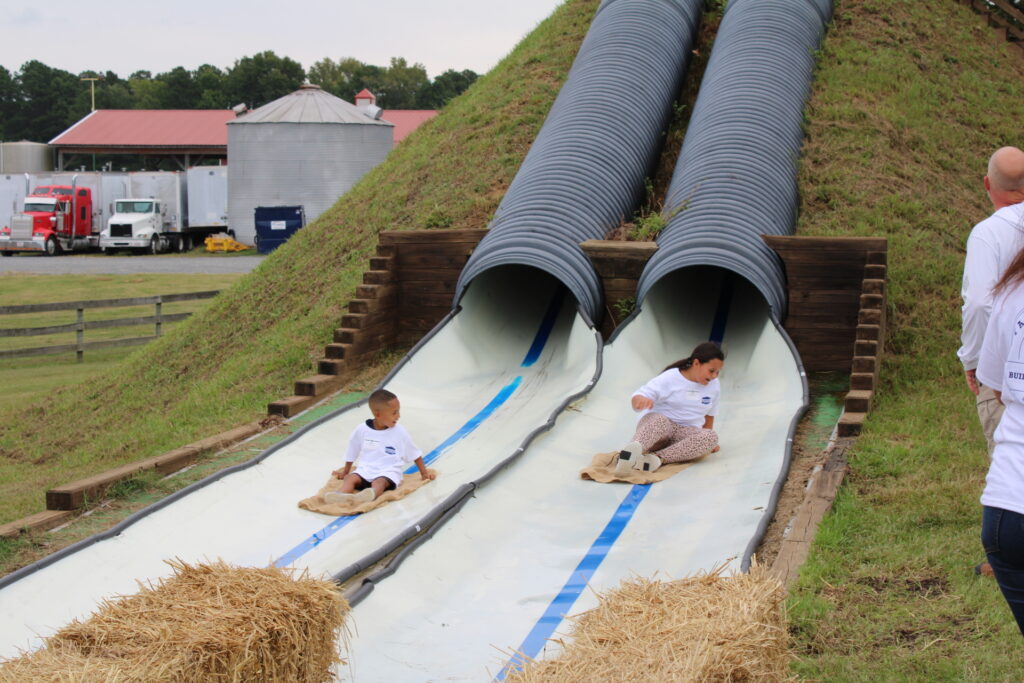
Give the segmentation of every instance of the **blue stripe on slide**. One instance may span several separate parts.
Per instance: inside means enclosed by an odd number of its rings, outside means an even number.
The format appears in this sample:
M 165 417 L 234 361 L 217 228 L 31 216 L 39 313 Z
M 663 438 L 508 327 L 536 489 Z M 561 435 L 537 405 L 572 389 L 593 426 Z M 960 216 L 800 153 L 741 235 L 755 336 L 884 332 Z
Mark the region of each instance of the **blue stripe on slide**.
M 427 465 L 437 459 L 443 451 L 473 431 L 512 395 L 523 379 L 518 375 L 508 384 L 479 412 L 451 436 L 424 457 L 424 461 Z M 313 534 L 273 562 L 276 567 L 286 567 L 304 554 L 346 526 L 360 515 L 339 516 L 328 525 Z M 417 467 L 413 466 L 407 470 L 405 474 L 411 474 L 417 471 Z
M 511 658 L 494 680 L 503 681 L 510 671 L 522 669 L 527 658 L 535 658 L 566 615 L 633 515 L 649 489 L 649 485 L 634 485 L 613 515 L 607 526 L 589 550 L 559 594 L 554 598 L 548 608 L 520 646 L 516 654 Z M 724 337 L 734 286 L 733 273 L 726 273 L 719 290 L 719 297 L 709 339 L 721 344 Z
M 502 388 L 499 392 L 485 407 L 442 443 L 424 456 L 424 463 L 429 465 L 451 446 L 475 430 L 481 423 L 492 415 L 495 410 L 505 403 L 520 385 L 522 381 L 523 376 L 516 376 L 511 382 Z M 406 470 L 404 474 L 413 474 L 419 470 L 415 465 Z
M 560 289 L 552 299 L 544 318 L 532 344 L 520 367 L 529 367 L 533 365 L 539 357 L 550 335 L 561 309 L 564 297 L 564 290 Z
M 569 579 L 519 647 L 516 655 L 512 657 L 495 679 L 501 682 L 511 670 L 521 668 L 527 658 L 535 658 L 586 587 L 589 581 L 632 517 L 638 505 L 648 493 L 650 484 L 633 486 L 608 523 L 572 573 Z
M 718 301 L 715 315 L 711 331 L 708 340 L 721 344 L 723 340 L 734 287 L 734 275 L 730 272 L 724 275 L 720 288 Z
M 513 380 L 503 387 L 498 393 L 486 406 L 443 442 L 424 457 L 424 463 L 428 465 L 434 461 L 446 450 L 473 431 L 511 397 L 523 380 L 523 376 L 516 376 Z M 360 515 L 350 515 L 336 518 L 328 525 L 313 534 L 273 562 L 273 566 L 282 567 L 287 566 L 356 519 Z M 565 291 L 561 290 L 553 297 L 544 318 L 520 367 L 529 367 L 538 359 L 549 338 L 562 306 Z M 411 474 L 418 470 L 413 465 L 404 473 Z

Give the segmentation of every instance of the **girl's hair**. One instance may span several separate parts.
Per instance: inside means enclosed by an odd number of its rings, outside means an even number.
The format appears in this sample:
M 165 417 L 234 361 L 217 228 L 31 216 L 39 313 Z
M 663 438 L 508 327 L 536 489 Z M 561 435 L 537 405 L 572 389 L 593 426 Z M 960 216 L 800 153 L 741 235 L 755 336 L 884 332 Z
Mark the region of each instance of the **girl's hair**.
M 708 341 L 699 344 L 693 351 L 689 357 L 680 360 L 666 367 L 664 371 L 672 369 L 689 369 L 693 364 L 694 360 L 698 360 L 702 364 L 706 363 L 712 360 L 717 359 L 724 362 L 725 358 L 725 353 L 717 343 Z
M 1024 280 L 1024 248 L 1022 248 L 1015 256 L 1002 276 L 993 287 L 992 294 L 998 294 L 1012 285 Z

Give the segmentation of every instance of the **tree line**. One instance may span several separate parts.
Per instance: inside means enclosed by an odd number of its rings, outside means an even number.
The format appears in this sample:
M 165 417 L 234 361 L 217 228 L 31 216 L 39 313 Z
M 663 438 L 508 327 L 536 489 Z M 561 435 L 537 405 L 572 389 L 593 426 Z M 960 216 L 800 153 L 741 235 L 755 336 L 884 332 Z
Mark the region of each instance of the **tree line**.
M 226 71 L 207 63 L 191 71 L 180 66 L 156 75 L 144 70 L 136 71 L 125 79 L 112 72 L 85 71 L 77 74 L 51 67 L 37 60 L 27 62 L 15 73 L 0 65 L 0 140 L 26 140 L 47 142 L 89 113 L 91 106 L 90 84 L 82 78 L 94 78 L 96 109 L 225 109 L 242 103 L 253 109 L 298 89 L 306 80 L 347 101 L 354 102 L 354 95 L 366 87 L 376 95 L 378 107 L 392 109 L 438 109 L 473 83 L 479 75 L 470 70 L 457 71 L 450 69 L 430 80 L 422 63 L 409 64 L 403 57 L 392 58 L 387 66 L 370 65 L 353 58 L 334 60 L 326 58 L 314 63 L 308 72 L 295 60 L 266 51 L 237 60 Z

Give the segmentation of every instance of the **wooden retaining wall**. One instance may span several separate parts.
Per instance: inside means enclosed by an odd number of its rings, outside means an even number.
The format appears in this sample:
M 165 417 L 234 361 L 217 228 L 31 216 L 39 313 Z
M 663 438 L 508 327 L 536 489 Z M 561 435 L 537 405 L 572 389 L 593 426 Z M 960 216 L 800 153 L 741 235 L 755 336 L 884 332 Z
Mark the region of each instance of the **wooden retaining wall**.
M 885 325 L 886 240 L 882 238 L 839 237 L 765 236 L 766 243 L 782 258 L 787 278 L 789 309 L 784 325 L 799 350 L 807 371 L 828 370 L 851 373 L 851 387 L 841 428 L 844 436 L 857 434 L 874 396 Z M 318 366 L 319 373 L 296 382 L 294 395 L 267 405 L 269 414 L 291 417 L 341 388 L 361 366 L 388 348 L 413 345 L 450 311 L 458 275 L 486 230 L 430 230 L 381 232 L 377 255 L 372 258 L 357 293 Z M 606 339 L 629 312 L 640 273 L 657 247 L 656 243 L 591 240 L 581 244 L 601 278 L 606 305 L 600 328 Z
M 334 334 L 334 341 L 326 346 L 324 356 L 318 363 L 318 373 L 295 382 L 294 395 L 268 404 L 268 414 L 291 417 L 338 390 L 351 379 L 361 364 L 371 361 L 382 351 L 391 347 L 412 345 L 433 328 L 451 309 L 458 276 L 473 250 L 487 230 L 386 231 L 380 234 L 376 257 L 371 257 L 368 270 L 364 272 L 363 281 Z
M 884 238 L 858 237 L 837 237 L 765 236 L 765 241 L 783 260 L 786 275 L 789 304 L 784 327 L 797 346 L 806 371 L 837 371 L 850 373 L 850 390 L 845 398 L 844 413 L 838 427 L 840 436 L 857 436 L 874 399 L 885 336 L 886 318 L 887 242 Z

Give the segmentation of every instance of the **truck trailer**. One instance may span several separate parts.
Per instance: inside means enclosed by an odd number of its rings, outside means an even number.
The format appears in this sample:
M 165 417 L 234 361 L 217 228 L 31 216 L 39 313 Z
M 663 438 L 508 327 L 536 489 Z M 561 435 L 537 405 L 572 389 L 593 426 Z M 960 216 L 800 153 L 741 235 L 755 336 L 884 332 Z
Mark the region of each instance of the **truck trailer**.
M 196 186 L 197 181 L 189 183 L 186 174 L 178 172 L 134 172 L 128 174 L 128 194 L 113 204 L 113 212 L 99 238 L 99 250 L 108 253 L 122 248 L 153 254 L 168 250 L 187 251 L 210 234 L 224 230 L 224 223 L 214 220 L 204 220 L 204 224 L 189 224 L 189 186 Z
M 16 210 L 0 226 L 0 254 L 7 256 L 17 252 L 42 252 L 50 256 L 63 252 L 82 251 L 97 246 L 100 229 L 109 210 L 104 204 L 104 197 L 122 196 L 126 188 L 127 174 L 75 173 L 47 173 L 0 177 L 0 211 L 4 210 L 8 201 L 16 201 L 19 194 L 18 184 L 24 188 L 20 211 Z

